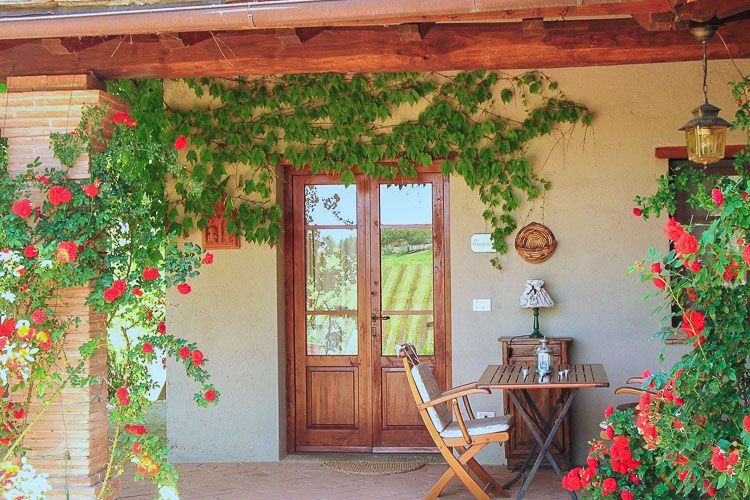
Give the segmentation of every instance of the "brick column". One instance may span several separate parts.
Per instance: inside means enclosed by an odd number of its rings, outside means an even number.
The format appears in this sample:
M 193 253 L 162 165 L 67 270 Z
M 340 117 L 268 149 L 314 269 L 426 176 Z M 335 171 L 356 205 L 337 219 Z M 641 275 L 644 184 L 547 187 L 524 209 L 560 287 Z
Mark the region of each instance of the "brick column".
M 101 348 L 94 357 L 87 360 L 84 373 L 98 378 L 100 384 L 86 388 L 66 388 L 32 427 L 23 444 L 30 448 L 28 459 L 39 471 L 48 473 L 52 488 L 49 498 L 71 498 L 80 499 L 95 498 L 104 477 L 109 451 L 106 387 L 101 383 L 107 372 L 107 351 Z M 127 110 L 124 102 L 104 92 L 102 84 L 90 75 L 62 75 L 56 76 L 9 77 L 7 95 L 0 94 L 0 134 L 8 140 L 9 170 L 11 176 L 25 171 L 27 165 L 39 157 L 43 168 L 63 168 L 51 154 L 49 137 L 52 132 L 70 132 L 78 126 L 85 105 L 107 105 L 110 111 L 102 124 L 105 133 L 112 130 L 112 113 Z M 89 286 L 63 291 L 52 306 L 61 319 L 78 318 L 80 322 L 65 337 L 65 351 L 72 366 L 80 360 L 78 349 L 86 341 L 104 334 L 106 317 L 93 311 L 85 302 L 90 290 Z M 89 158 L 85 153 L 68 172 L 70 177 L 82 179 L 89 176 Z M 38 404 L 29 408 L 29 419 L 33 417 L 40 408 Z M 17 396 L 17 400 L 25 400 L 25 394 Z

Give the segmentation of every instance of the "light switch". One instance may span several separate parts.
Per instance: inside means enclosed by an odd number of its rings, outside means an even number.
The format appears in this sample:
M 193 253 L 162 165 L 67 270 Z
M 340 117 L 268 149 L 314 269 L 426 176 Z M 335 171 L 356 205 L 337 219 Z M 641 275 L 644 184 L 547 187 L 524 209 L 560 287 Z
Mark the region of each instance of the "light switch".
M 478 298 L 473 300 L 473 311 L 478 312 L 486 312 L 491 311 L 491 299 L 487 298 Z

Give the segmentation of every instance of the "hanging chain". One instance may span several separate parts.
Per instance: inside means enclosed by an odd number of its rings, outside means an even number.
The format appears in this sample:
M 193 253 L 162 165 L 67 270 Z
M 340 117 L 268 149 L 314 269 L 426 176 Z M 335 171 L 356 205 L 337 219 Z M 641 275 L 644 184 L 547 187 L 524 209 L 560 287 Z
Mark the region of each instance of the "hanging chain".
M 707 74 L 708 70 L 707 69 L 707 41 L 703 41 L 703 91 L 704 95 L 705 103 L 708 103 L 708 93 Z

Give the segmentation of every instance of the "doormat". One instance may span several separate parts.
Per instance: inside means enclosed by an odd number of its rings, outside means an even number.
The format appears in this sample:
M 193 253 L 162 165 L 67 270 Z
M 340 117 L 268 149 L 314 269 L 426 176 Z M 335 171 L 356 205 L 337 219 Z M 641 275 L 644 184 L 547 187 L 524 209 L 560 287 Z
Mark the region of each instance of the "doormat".
M 333 471 L 347 474 L 372 476 L 396 474 L 414 471 L 419 469 L 425 465 L 425 462 L 419 461 L 324 461 L 322 464 L 323 467 Z

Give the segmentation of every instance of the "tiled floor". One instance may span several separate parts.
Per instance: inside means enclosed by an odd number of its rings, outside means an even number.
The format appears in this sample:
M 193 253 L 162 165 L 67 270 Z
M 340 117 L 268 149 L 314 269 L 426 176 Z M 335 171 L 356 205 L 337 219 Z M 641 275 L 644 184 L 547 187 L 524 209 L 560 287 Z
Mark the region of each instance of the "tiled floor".
M 278 499 L 421 499 L 446 469 L 447 465 L 430 463 L 418 470 L 401 474 L 378 476 L 360 476 L 333 472 L 323 468 L 319 462 L 304 461 L 295 459 L 276 463 L 183 464 L 177 466 L 181 477 L 180 484 L 181 499 L 189 500 L 220 499 L 224 500 L 257 499 L 269 500 Z M 541 470 L 537 475 L 533 484 L 526 497 L 530 500 L 553 500 L 569 498 L 561 488 L 559 479 L 550 470 Z M 132 482 L 132 473 L 122 480 L 120 498 L 131 500 L 152 499 L 155 495 L 155 488 L 147 481 Z M 455 478 L 440 498 L 453 499 L 468 499 L 472 498 Z M 492 475 L 501 480 L 506 480 L 512 476 L 504 465 L 487 468 Z M 513 497 L 520 486 L 516 485 L 510 492 Z

